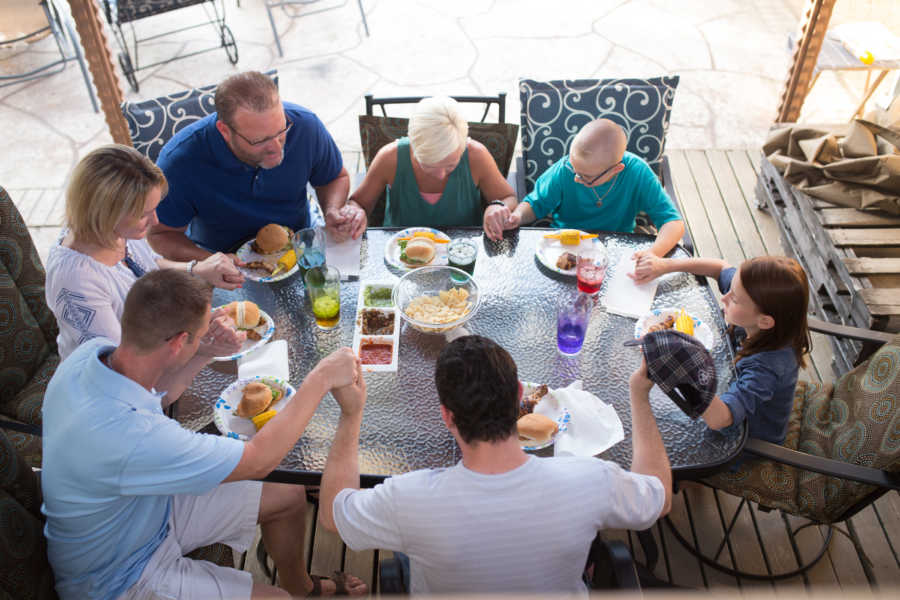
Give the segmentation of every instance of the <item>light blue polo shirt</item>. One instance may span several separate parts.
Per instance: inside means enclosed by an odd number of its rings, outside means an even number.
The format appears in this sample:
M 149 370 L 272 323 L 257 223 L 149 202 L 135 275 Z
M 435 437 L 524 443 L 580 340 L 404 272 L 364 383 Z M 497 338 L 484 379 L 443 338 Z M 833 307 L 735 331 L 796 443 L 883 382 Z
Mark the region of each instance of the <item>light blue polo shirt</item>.
M 207 494 L 233 471 L 242 456 L 244 444 L 236 439 L 190 432 L 162 413 L 160 396 L 105 366 L 99 358 L 115 349 L 106 339 L 96 338 L 81 345 L 59 367 L 48 385 L 43 404 L 43 512 L 47 518 L 45 528 L 50 562 L 55 575 L 57 593 L 63 598 L 116 598 L 137 581 L 147 563 L 167 533 L 167 524 L 174 494 Z
M 536 218 L 551 217 L 553 227 L 597 231 L 634 232 L 636 214 L 645 211 L 658 229 L 668 222 L 683 219 L 648 164 L 638 156 L 626 151 L 623 158 L 625 169 L 609 182 L 592 189 L 575 181 L 573 172 L 566 167 L 568 155 L 553 165 L 539 177 L 532 192 L 522 201 L 530 203 Z M 602 205 L 597 207 L 598 195 L 602 200 Z
M 216 126 L 217 113 L 213 113 L 181 130 L 163 147 L 156 162 L 168 181 L 168 193 L 157 209 L 159 222 L 171 227 L 188 227 L 186 234 L 195 243 L 211 251 L 230 251 L 236 245 L 254 236 L 259 229 L 268 223 L 278 223 L 296 230 L 310 226 L 306 182 L 315 187 L 327 185 L 339 175 L 343 166 L 341 152 L 323 124 L 313 112 L 295 104 L 283 102 L 285 115 L 293 124 L 286 136 L 283 163 L 271 169 L 251 166 L 239 160 L 228 147 Z

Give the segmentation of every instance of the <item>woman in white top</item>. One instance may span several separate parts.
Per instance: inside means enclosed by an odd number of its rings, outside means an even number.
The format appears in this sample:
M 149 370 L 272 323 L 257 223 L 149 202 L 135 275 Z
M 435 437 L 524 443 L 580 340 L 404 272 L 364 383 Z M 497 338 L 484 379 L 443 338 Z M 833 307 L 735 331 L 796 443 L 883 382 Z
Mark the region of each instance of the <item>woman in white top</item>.
M 244 278 L 229 257 L 219 252 L 200 262 L 178 263 L 163 258 L 151 249 L 145 238 L 150 227 L 157 223 L 156 208 L 167 191 L 167 183 L 161 170 L 151 161 L 133 148 L 115 144 L 101 147 L 86 155 L 74 169 L 66 194 L 66 227 L 59 242 L 50 249 L 47 262 L 46 299 L 59 324 L 58 344 L 60 357 L 64 360 L 80 343 L 100 335 L 118 344 L 121 336 L 120 320 L 126 296 L 134 282 L 146 272 L 159 268 L 174 268 L 186 270 L 218 287 L 229 289 L 240 287 Z M 207 343 L 201 346 L 200 353 L 209 356 L 232 354 L 240 348 L 246 334 L 234 332 L 229 318 L 221 314 L 213 316 Z

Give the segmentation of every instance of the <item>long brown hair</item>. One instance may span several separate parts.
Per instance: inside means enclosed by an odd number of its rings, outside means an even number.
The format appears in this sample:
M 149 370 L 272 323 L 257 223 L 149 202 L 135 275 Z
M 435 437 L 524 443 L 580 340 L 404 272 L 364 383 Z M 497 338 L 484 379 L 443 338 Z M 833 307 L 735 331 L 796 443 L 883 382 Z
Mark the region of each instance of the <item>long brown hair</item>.
M 740 280 L 750 298 L 761 313 L 771 316 L 774 320 L 774 327 L 760 331 L 756 335 L 746 338 L 735 360 L 761 352 L 775 350 L 790 346 L 793 350 L 798 364 L 801 368 L 805 366 L 804 355 L 809 351 L 811 343 L 808 330 L 807 317 L 809 298 L 809 286 L 806 273 L 797 261 L 791 258 L 776 256 L 763 256 L 744 261 L 740 267 Z

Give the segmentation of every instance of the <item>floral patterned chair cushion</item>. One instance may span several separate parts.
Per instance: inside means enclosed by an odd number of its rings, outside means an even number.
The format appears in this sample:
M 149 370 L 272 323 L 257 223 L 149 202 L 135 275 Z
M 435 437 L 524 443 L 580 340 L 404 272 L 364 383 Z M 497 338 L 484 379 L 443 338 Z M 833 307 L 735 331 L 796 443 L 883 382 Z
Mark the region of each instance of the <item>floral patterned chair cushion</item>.
M 786 439 L 783 446 L 813 455 L 892 472 L 900 472 L 900 334 L 882 347 L 868 360 L 840 378 L 835 385 L 798 381 Z M 881 494 L 874 486 L 801 470 L 783 464 L 757 459 L 743 463 L 737 471 L 717 474 L 704 480 L 709 485 L 768 507 L 778 509 L 822 523 L 834 523 L 845 519 Z
M 508 175 L 515 149 L 518 132 L 518 126 L 514 124 L 469 122 L 469 136 L 485 145 L 505 179 Z M 360 136 L 363 156 L 366 169 L 368 169 L 377 152 L 385 145 L 407 134 L 409 120 L 406 118 L 359 115 Z M 374 208 L 368 224 L 376 226 L 383 222 L 385 203 L 383 194 Z
M 44 288 L 45 272 L 24 221 L 6 191 L 0 187 L 0 418 L 35 425 L 41 425 L 41 407 L 44 390 L 59 361 L 56 339 L 58 330 L 55 318 L 46 304 Z M 40 463 L 40 442 L 28 434 L 16 433 L 12 438 L 19 451 L 25 454 L 28 462 L 37 467 Z
M 526 192 L 530 192 L 539 176 L 549 167 L 568 153 L 572 140 L 584 125 L 597 118 L 609 118 L 623 127 L 628 138 L 628 150 L 644 159 L 659 176 L 674 95 L 679 81 L 678 75 L 647 79 L 565 80 L 543 81 L 524 79 L 519 80 L 521 108 L 522 149 L 524 162 Z
M 162 148 L 178 131 L 210 114 L 215 112 L 214 96 L 217 85 L 209 85 L 138 102 L 122 102 L 121 109 L 128 124 L 130 137 L 135 148 L 155 162 Z M 265 73 L 272 77 L 277 87 L 278 83 L 277 70 L 272 70 Z

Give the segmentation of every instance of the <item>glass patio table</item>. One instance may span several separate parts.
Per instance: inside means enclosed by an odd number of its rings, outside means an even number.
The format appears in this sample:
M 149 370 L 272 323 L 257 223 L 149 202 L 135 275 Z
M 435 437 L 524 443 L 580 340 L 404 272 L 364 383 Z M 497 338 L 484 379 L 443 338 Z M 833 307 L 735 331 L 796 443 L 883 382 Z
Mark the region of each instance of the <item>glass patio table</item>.
M 499 243 L 488 240 L 478 228 L 445 229 L 449 237 L 469 239 L 479 248 L 474 274 L 482 299 L 480 309 L 465 326 L 470 333 L 490 337 L 510 352 L 518 367 L 519 380 L 563 387 L 580 378 L 586 389 L 615 408 L 624 426 L 626 439 L 599 455 L 628 469 L 631 460 L 629 378 L 641 361 L 639 349 L 622 345 L 633 337 L 635 320 L 607 313 L 601 303 L 619 259 L 651 245 L 652 237 L 638 234 L 600 234 L 610 256 L 609 270 L 600 292 L 600 301 L 593 309 L 581 354 L 567 358 L 556 351 L 556 303 L 560 294 L 576 295 L 575 278 L 547 270 L 534 256 L 545 229 L 525 228 L 508 233 Z M 359 462 L 364 485 L 373 485 L 389 476 L 423 468 L 453 466 L 461 457 L 457 444 L 441 421 L 434 379 L 435 360 L 447 342 L 444 336 L 421 333 L 402 323 L 399 345 L 399 365 L 396 373 L 366 373 L 368 395 L 360 437 Z M 404 274 L 385 263 L 384 248 L 396 230 L 371 228 L 364 234 L 360 278 L 342 282 L 340 326 L 328 332 L 317 328 L 299 275 L 269 285 L 248 281 L 236 291 L 215 290 L 213 306 L 239 299 L 251 299 L 273 318 L 276 328 L 273 339 L 285 339 L 289 346 L 290 382 L 296 386 L 322 357 L 342 346 L 351 346 L 359 285 L 369 280 L 384 280 Z M 676 476 L 712 470 L 734 458 L 742 450 L 745 434 L 738 432 L 720 433 L 708 429 L 702 420 L 691 421 L 664 393 L 654 386 L 650 401 Z M 712 353 L 717 368 L 719 392 L 724 392 L 733 374 L 732 357 L 718 305 L 705 280 L 686 274 L 671 274 L 660 282 L 653 307 L 682 307 L 711 326 L 717 341 Z M 324 398 L 300 440 L 268 480 L 318 484 L 340 413 L 331 395 Z M 197 431 L 211 424 L 216 396 L 235 379 L 234 368 L 205 368 L 177 404 L 177 419 L 186 427 Z M 687 256 L 679 246 L 674 252 Z M 552 447 L 540 453 L 552 454 Z

